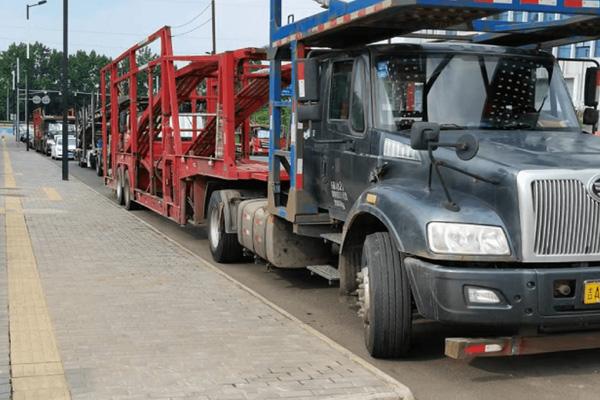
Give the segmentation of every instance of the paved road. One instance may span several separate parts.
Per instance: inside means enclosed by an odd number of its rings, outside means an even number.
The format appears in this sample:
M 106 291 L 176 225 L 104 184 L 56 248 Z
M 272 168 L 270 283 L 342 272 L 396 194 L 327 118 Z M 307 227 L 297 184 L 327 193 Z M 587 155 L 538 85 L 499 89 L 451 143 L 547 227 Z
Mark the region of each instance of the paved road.
M 444 327 L 430 323 L 421 323 L 416 328 L 416 345 L 413 354 L 406 359 L 390 361 L 370 360 L 373 364 L 410 387 L 417 398 L 423 400 L 467 400 L 572 399 L 600 399 L 600 350 L 573 352 L 514 358 L 480 359 L 469 361 L 456 361 L 445 358 L 443 354 L 443 337 L 473 335 L 475 330 Z M 305 271 L 267 271 L 264 265 L 245 264 L 233 265 L 215 265 L 219 268 L 353 352 L 369 360 L 363 344 L 361 323 L 350 300 L 338 296 L 336 288 L 331 288 L 320 278 L 311 276 Z M 134 211 L 141 218 L 157 228 L 182 245 L 207 260 L 211 260 L 206 239 L 205 229 L 201 227 L 183 228 L 147 210 Z M 81 168 L 72 163 L 71 171 L 73 175 L 97 191 L 112 199 L 112 192 L 104 187 L 93 171 Z

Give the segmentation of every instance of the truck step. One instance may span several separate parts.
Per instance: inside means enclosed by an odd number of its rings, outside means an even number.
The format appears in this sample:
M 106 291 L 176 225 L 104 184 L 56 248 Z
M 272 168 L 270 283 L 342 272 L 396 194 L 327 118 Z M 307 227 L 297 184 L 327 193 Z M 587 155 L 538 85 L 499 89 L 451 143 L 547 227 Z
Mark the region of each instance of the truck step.
M 317 275 L 322 277 L 328 280 L 330 287 L 334 282 L 339 281 L 340 277 L 338 269 L 330 265 L 313 265 L 311 266 L 307 266 L 307 268 L 311 273 L 311 275 Z
M 319 235 L 323 238 L 334 243 L 341 245 L 342 243 L 342 233 L 326 233 Z

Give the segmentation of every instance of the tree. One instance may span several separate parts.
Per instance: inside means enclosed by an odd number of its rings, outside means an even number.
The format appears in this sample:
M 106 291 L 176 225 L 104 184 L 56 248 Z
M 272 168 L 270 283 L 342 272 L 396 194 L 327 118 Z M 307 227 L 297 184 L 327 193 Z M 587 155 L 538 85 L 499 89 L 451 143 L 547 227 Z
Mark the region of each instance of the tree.
M 54 49 L 49 48 L 41 43 L 37 42 L 30 45 L 30 68 L 31 74 L 29 80 L 31 89 L 60 90 L 62 53 Z M 99 70 L 110 62 L 110 58 L 94 52 L 77 51 L 69 56 L 70 69 L 69 74 L 71 92 L 92 92 L 97 90 L 96 86 L 99 82 Z M 4 119 L 6 115 L 6 91 L 12 87 L 12 77 L 11 73 L 19 56 L 21 63 L 21 88 L 25 87 L 26 47 L 25 43 L 13 43 L 4 51 L 0 53 L 0 119 Z M 57 94 L 51 94 L 52 103 L 46 107 L 47 114 L 59 114 L 61 109 L 60 99 Z M 72 96 L 70 100 L 73 105 L 89 102 L 89 96 Z M 14 113 L 14 97 L 11 90 L 11 112 Z M 24 107 L 21 107 L 21 120 L 24 120 Z

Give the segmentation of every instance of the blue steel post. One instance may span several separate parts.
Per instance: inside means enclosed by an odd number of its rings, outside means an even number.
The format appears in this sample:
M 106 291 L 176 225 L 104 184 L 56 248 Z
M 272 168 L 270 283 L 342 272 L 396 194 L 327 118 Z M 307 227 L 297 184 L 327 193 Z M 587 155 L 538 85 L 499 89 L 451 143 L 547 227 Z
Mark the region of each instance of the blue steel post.
M 296 85 L 298 77 L 298 64 L 297 41 L 293 41 L 290 45 L 292 73 L 290 89 L 291 87 L 291 114 L 289 130 L 290 128 L 290 169 L 289 173 L 290 183 L 290 193 L 297 190 L 296 184 L 297 172 L 296 145 L 297 147 L 297 123 L 296 119 L 297 101 Z
M 276 202 L 271 206 L 277 206 L 281 191 L 280 178 L 281 163 L 275 154 L 279 147 L 279 142 L 281 135 L 281 110 L 279 106 L 281 99 L 281 61 L 279 53 L 273 47 L 272 50 L 270 64 L 270 116 L 270 129 L 271 131 L 269 143 L 269 200 Z M 281 0 L 271 0 L 270 13 L 271 11 L 270 22 L 270 46 L 272 46 L 273 40 L 281 24 L 282 16 Z

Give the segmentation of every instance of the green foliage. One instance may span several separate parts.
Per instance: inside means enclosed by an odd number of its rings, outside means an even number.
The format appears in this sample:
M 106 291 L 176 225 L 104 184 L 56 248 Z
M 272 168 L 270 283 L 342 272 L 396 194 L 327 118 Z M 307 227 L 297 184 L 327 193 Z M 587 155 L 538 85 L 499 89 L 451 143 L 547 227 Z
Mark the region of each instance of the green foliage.
M 267 105 L 252 115 L 251 120 L 252 123 L 258 125 L 268 127 L 270 124 L 270 118 L 269 109 Z M 288 132 L 291 122 L 291 110 L 288 108 L 282 108 L 282 128 L 283 132 Z
M 37 42 L 30 45 L 30 89 L 60 90 L 62 64 L 62 52 L 47 47 L 41 43 Z M 69 56 L 69 75 L 72 93 L 77 92 L 92 92 L 97 90 L 96 86 L 99 82 L 99 70 L 111 61 L 107 56 L 98 54 L 94 51 L 88 52 L 78 51 Z M 21 88 L 25 89 L 26 43 L 13 43 L 4 51 L 0 52 L 0 119 L 6 119 L 6 98 L 7 90 L 12 88 L 12 76 L 11 72 L 16 64 L 16 58 L 20 57 L 21 69 Z M 59 94 L 50 94 L 52 101 L 46 108 L 47 113 L 52 114 L 60 113 L 61 106 Z M 89 102 L 89 96 L 71 96 L 71 104 L 83 104 Z M 15 113 L 14 93 L 10 90 L 11 113 Z M 22 104 L 21 105 L 21 119 L 25 118 Z

